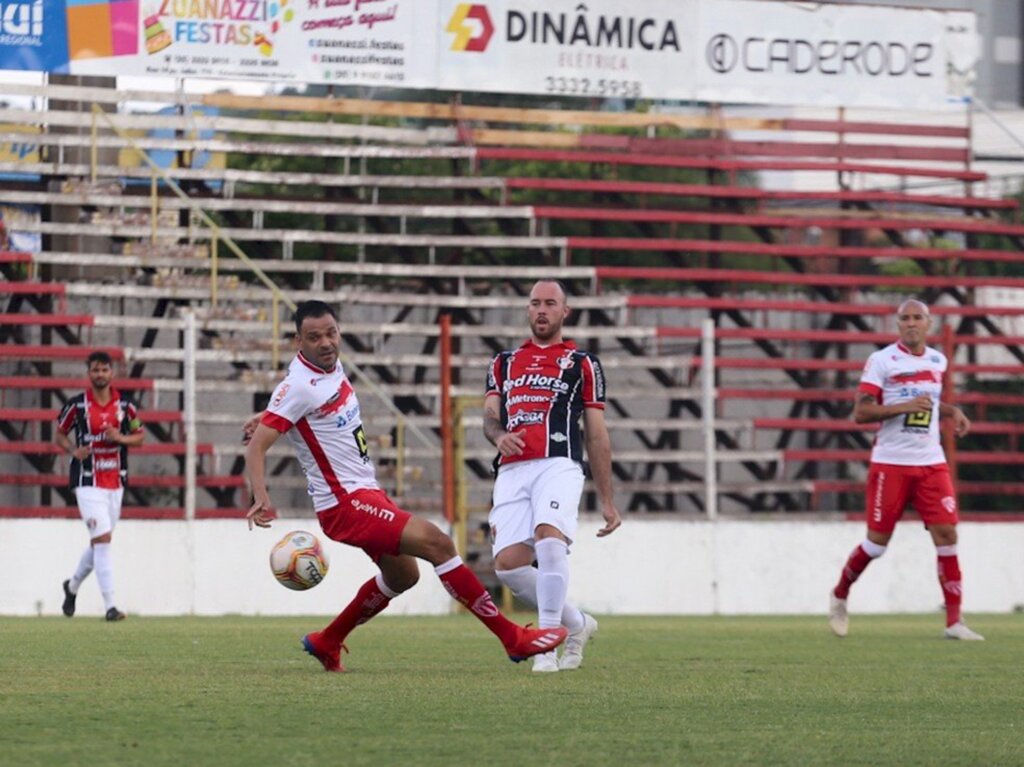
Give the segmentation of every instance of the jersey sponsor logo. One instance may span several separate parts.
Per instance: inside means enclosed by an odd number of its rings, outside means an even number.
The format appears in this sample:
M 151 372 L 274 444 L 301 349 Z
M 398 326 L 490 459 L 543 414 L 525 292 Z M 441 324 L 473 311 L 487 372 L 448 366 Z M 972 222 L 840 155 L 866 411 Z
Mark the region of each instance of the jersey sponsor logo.
M 928 430 L 932 422 L 932 411 L 910 413 L 906 414 L 903 421 L 904 431 L 909 430 Z
M 554 433 L 549 436 L 551 441 L 559 443 L 566 442 L 569 438 L 563 433 Z
M 338 390 L 322 405 L 314 412 L 320 417 L 325 417 L 333 414 L 337 412 L 348 403 L 354 393 L 353 387 L 347 380 L 343 380 L 339 386 Z
M 352 499 L 351 504 L 352 508 L 389 522 L 395 520 L 395 515 L 393 511 L 381 508 L 372 504 L 355 499 Z
M 272 403 L 275 407 L 281 404 L 290 388 L 290 384 L 286 382 L 279 387 L 278 392 L 275 396 Z
M 94 470 L 101 471 L 116 470 L 119 466 L 119 462 L 115 457 L 110 459 L 99 459 L 94 461 Z
M 505 381 L 503 385 L 503 390 L 506 394 L 514 388 L 527 387 L 537 389 L 547 389 L 560 392 L 569 392 L 569 384 L 556 377 L 537 374 L 525 374 L 511 380 Z
M 941 375 L 938 371 L 926 370 L 894 374 L 890 377 L 889 382 L 894 385 L 898 385 L 921 382 L 941 383 Z
M 505 407 L 512 407 L 521 404 L 528 403 L 545 404 L 549 403 L 552 399 L 550 395 L 526 394 L 508 397 Z
M 528 411 L 516 413 L 508 418 L 507 429 L 510 430 L 523 425 L 540 424 L 544 422 L 545 418 L 545 413 L 541 411 Z
M 347 410 L 343 413 L 336 416 L 335 423 L 336 428 L 342 428 L 358 419 L 360 415 L 360 408 L 357 403 L 354 407 Z

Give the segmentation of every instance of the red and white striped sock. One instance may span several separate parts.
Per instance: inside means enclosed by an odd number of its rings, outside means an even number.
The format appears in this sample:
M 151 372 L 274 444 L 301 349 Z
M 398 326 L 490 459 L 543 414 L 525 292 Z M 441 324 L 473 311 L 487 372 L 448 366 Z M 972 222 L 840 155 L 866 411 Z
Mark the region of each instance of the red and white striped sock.
M 841 573 L 840 579 L 833 592 L 838 599 L 847 599 L 850 588 L 874 558 L 881 556 L 887 548 L 866 539 L 852 551 Z
M 518 635 L 518 626 L 507 619 L 497 608 L 490 595 L 476 576 L 463 562 L 458 555 L 450 560 L 435 567 L 435 571 L 449 594 L 462 604 L 508 647 L 514 643 Z
M 353 599 L 343 610 L 321 633 L 324 640 L 332 645 L 341 644 L 355 627 L 368 621 L 385 609 L 393 598 L 397 597 L 399 592 L 392 591 L 384 582 L 382 576 L 379 574 L 364 583 Z
M 936 546 L 937 555 L 938 576 L 944 599 L 946 612 L 946 623 L 947 627 L 960 621 L 962 596 L 961 572 L 958 564 L 957 545 Z

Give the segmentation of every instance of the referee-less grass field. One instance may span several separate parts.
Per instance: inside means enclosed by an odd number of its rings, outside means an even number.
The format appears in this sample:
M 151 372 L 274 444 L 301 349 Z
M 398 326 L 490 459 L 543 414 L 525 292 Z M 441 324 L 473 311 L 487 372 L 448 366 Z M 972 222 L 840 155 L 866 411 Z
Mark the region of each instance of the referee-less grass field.
M 581 671 L 542 675 L 505 661 L 498 644 L 468 615 L 439 618 L 379 618 L 351 636 L 347 674 L 327 674 L 299 649 L 299 636 L 323 623 L 321 618 L 135 618 L 109 625 L 96 618 L 0 618 L 0 763 L 14 765 L 481 765 L 588 765 L 791 764 L 884 765 L 1024 765 L 1024 615 L 971 616 L 971 625 L 989 638 L 982 644 L 942 640 L 939 614 L 908 617 L 852 617 L 850 636 L 842 641 L 829 635 L 824 618 L 604 618 Z

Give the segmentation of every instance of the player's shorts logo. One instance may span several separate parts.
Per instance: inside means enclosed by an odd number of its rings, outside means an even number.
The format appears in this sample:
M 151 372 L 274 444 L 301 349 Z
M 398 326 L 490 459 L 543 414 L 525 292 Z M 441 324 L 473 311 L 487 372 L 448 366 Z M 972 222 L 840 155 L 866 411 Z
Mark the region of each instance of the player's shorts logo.
M 946 496 L 941 499 L 940 503 L 946 511 L 947 513 L 951 514 L 955 513 L 956 509 L 956 501 L 954 497 L 950 496 Z
M 450 50 L 458 52 L 484 52 L 495 30 L 486 7 L 481 4 L 460 3 L 455 9 L 446 27 L 446 31 L 455 35 Z

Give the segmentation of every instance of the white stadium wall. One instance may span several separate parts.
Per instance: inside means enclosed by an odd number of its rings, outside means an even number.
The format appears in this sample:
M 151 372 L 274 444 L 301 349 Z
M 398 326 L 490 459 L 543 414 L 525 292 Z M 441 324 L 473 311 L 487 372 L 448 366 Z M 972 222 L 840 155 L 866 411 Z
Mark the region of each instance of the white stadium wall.
M 596 522 L 581 524 L 580 541 L 572 555 L 571 599 L 598 614 L 822 614 L 828 593 L 850 549 L 863 537 L 863 525 L 854 522 L 743 520 L 713 522 L 662 520 L 629 521 L 610 539 L 595 539 Z M 376 569 L 361 552 L 328 541 L 331 569 L 324 584 L 308 592 L 289 592 L 274 581 L 267 562 L 270 545 L 289 529 L 316 529 L 314 520 L 284 520 L 271 530 L 249 532 L 241 520 L 208 520 L 191 523 L 124 521 L 115 529 L 115 553 L 118 605 L 132 615 L 273 615 L 334 614 Z M 81 522 L 70 520 L 0 520 L 0 558 L 6 571 L 0 589 L 0 615 L 59 615 L 62 596 L 60 582 L 72 572 L 87 536 Z M 933 546 L 919 522 L 907 522 L 899 527 L 888 552 L 867 571 L 851 596 L 851 611 L 864 613 L 937 611 L 941 603 Z M 964 609 L 969 612 L 1007 612 L 1024 604 L 1024 525 L 1011 523 L 965 523 L 960 526 L 960 554 L 965 583 Z M 427 566 L 418 587 L 392 604 L 388 614 L 445 614 L 453 604 Z M 93 575 L 79 594 L 79 614 L 100 616 L 102 605 Z

